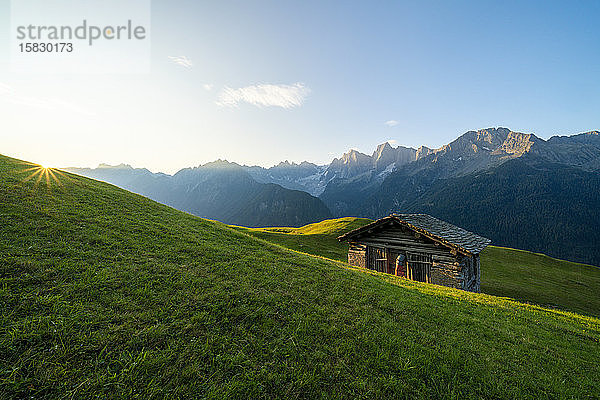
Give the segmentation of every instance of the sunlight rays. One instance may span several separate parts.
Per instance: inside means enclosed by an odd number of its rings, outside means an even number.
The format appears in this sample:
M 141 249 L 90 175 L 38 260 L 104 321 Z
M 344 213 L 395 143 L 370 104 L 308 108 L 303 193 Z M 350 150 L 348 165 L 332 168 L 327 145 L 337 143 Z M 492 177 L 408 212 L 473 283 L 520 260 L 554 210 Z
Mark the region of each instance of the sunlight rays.
M 61 171 L 57 169 L 34 164 L 27 164 L 31 166 L 22 171 L 29 174 L 23 179 L 23 182 L 34 181 L 34 189 L 38 187 L 38 186 L 43 181 L 49 190 L 54 185 L 63 186 L 61 180 L 70 179 L 66 174 Z

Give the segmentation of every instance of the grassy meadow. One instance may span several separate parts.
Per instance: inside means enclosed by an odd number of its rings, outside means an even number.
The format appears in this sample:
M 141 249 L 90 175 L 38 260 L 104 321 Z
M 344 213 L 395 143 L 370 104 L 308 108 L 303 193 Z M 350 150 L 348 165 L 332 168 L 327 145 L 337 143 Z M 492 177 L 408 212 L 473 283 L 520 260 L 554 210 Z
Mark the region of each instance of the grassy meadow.
M 295 252 L 224 225 L 189 215 L 104 183 L 0 156 L 0 399 L 43 398 L 217 398 L 275 398 L 298 399 L 335 398 L 488 398 L 492 399 L 591 398 L 600 396 L 600 319 L 521 303 L 509 299 L 459 291 L 351 268 L 342 263 Z
M 545 255 L 526 251 L 493 246 L 489 246 L 481 253 L 481 289 L 483 293 L 515 299 L 541 305 L 600 317 L 600 268 L 552 258 Z M 248 228 L 234 227 L 251 235 L 297 251 L 345 262 L 347 258 L 348 246 L 347 242 L 339 242 L 336 238 L 342 234 L 371 222 L 369 219 L 347 217 L 328 220 L 298 228 Z
M 339 235 L 362 226 L 372 221 L 366 218 L 344 217 L 346 218 L 331 219 L 297 228 L 287 227 L 247 228 L 243 227 L 231 226 L 233 228 L 270 242 L 276 243 L 290 249 L 339 261 L 346 262 L 347 260 L 348 247 L 347 243 L 341 243 L 336 239 Z

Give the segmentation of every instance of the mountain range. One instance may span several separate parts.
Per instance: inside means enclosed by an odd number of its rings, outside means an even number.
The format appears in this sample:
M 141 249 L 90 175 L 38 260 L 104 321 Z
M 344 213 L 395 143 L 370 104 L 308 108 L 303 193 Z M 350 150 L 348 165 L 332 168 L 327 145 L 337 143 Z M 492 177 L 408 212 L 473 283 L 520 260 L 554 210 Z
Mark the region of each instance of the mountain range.
M 219 160 L 196 167 L 183 169 L 172 176 L 160 173 L 153 173 L 146 169 L 136 168 L 123 164 L 116 166 L 101 165 L 96 169 L 80 168 L 66 168 L 65 170 L 110 183 L 186 212 L 206 218 L 218 220 L 225 223 L 252 227 L 284 225 L 289 226 L 299 226 L 329 218 L 331 213 L 321 200 L 303 191 L 287 189 L 279 185 L 268 183 L 260 183 L 253 179 L 245 169 L 234 163 Z
M 447 145 L 434 149 L 423 146 L 417 149 L 383 143 L 370 155 L 352 149 L 327 165 L 283 162 L 270 168 L 248 166 L 222 161 L 182 170 L 171 176 L 122 165 L 113 167 L 102 165 L 95 169 L 66 169 L 73 172 L 106 181 L 191 213 L 233 224 L 252 226 L 297 226 L 332 216 L 354 216 L 376 218 L 395 212 L 425 212 L 489 237 L 495 244 L 542 252 L 558 257 L 600 265 L 600 134 L 596 131 L 569 136 L 555 136 L 545 140 L 531 134 L 515 132 L 505 128 L 489 128 L 465 133 Z

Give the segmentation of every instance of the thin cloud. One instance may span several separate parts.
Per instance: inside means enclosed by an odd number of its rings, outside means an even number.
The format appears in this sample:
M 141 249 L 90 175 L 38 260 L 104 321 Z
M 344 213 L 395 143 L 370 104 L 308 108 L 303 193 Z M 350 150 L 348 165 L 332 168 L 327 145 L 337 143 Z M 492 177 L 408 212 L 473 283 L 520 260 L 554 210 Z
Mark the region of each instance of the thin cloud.
M 213 89 L 214 85 L 212 84 L 204 84 L 203 87 L 205 90 L 209 91 Z
M 184 67 L 187 68 L 191 68 L 193 65 L 192 61 L 185 56 L 169 56 L 168 58 L 174 63 Z
M 9 85 L 0 82 L 0 101 L 4 101 L 12 104 L 21 105 L 28 107 L 39 108 L 49 110 L 63 110 L 73 112 L 84 115 L 91 116 L 95 115 L 95 113 L 77 105 L 57 98 L 43 98 L 30 96 L 21 94 Z
M 398 125 L 399 123 L 398 121 L 394 120 L 389 120 L 384 123 L 384 124 L 388 126 L 388 127 L 392 127 Z
M 310 92 L 310 89 L 300 82 L 290 85 L 259 84 L 235 89 L 226 87 L 220 92 L 216 104 L 226 107 L 238 107 L 240 102 L 245 102 L 260 107 L 267 107 L 271 106 L 289 109 L 301 106 Z
M 0 95 L 5 95 L 9 94 L 13 91 L 11 87 L 10 86 L 0 82 Z
M 396 148 L 399 144 L 398 141 L 394 139 L 391 139 L 387 141 L 391 146 L 396 146 Z

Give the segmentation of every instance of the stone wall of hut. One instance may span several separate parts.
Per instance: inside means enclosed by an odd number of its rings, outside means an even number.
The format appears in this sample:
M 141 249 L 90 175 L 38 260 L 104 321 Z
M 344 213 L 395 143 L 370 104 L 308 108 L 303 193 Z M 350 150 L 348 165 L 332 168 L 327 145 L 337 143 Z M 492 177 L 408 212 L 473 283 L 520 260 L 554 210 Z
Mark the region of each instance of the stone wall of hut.
M 450 261 L 446 259 L 441 260 L 434 257 L 431 276 L 431 283 L 433 284 L 445 286 L 459 289 L 463 289 L 463 273 L 461 264 L 455 260 Z
M 356 242 L 350 242 L 349 245 L 348 259 L 348 263 L 353 266 L 365 268 L 367 267 L 366 262 L 366 252 L 367 246 Z

